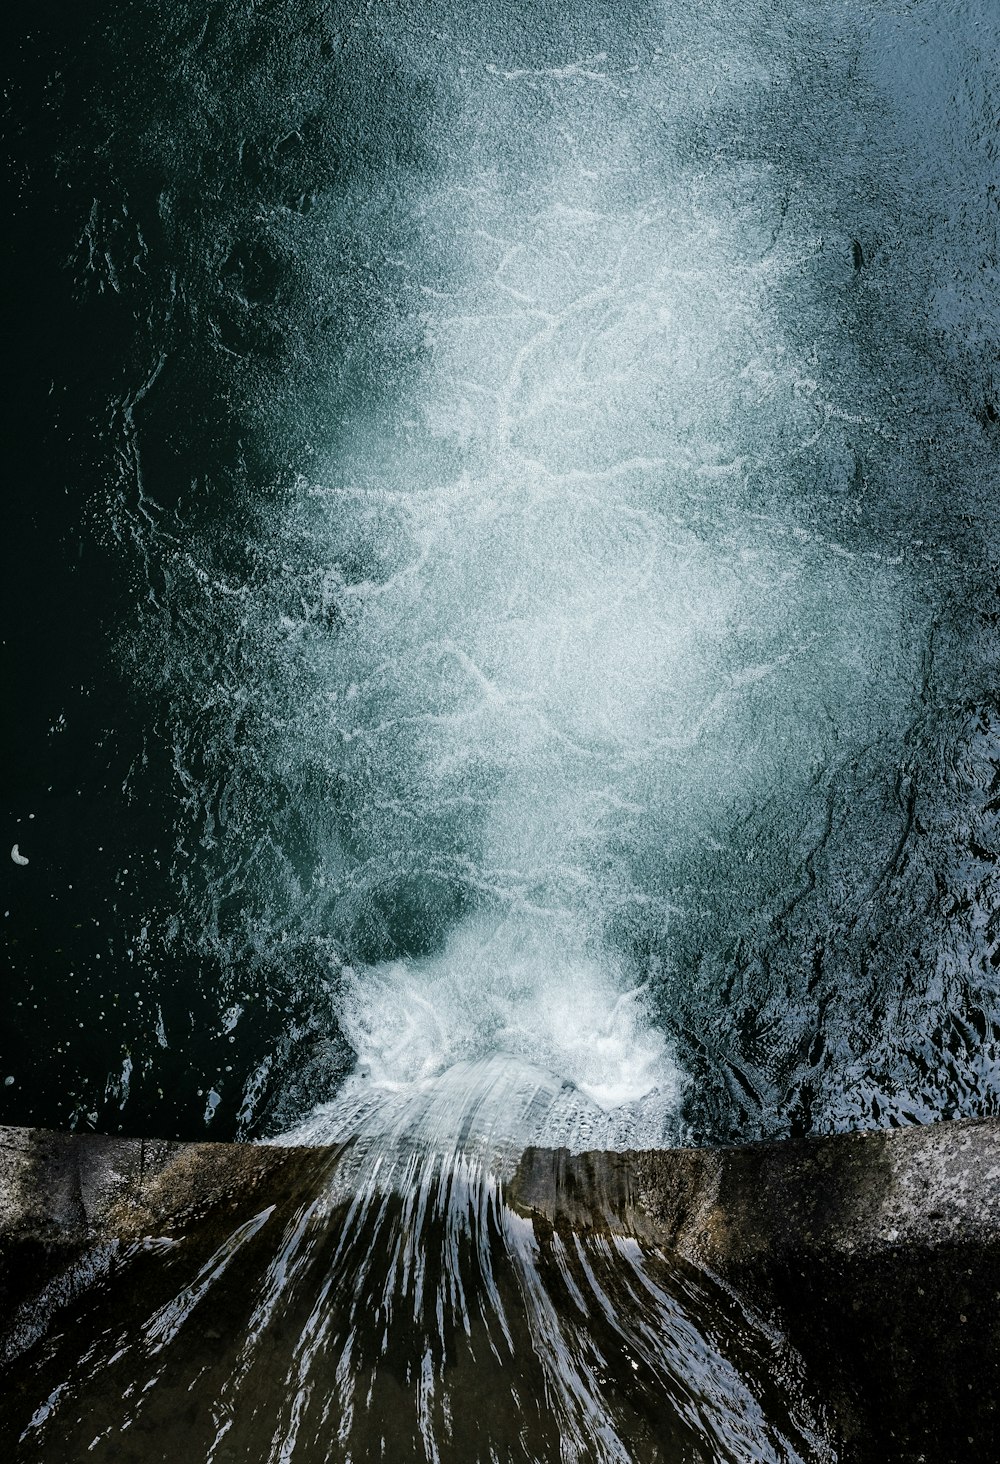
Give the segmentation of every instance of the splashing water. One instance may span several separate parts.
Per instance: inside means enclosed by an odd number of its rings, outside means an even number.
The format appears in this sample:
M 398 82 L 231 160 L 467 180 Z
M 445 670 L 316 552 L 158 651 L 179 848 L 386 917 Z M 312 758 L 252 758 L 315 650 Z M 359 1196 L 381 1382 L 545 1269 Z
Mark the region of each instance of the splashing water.
M 528 1059 L 565 1078 L 602 1109 L 634 1106 L 656 1094 L 669 1112 L 675 1110 L 679 1079 L 663 1038 L 650 1023 L 642 989 L 626 990 L 607 965 L 554 939 L 546 924 L 533 930 L 525 920 L 497 922 L 481 917 L 464 923 L 453 933 L 440 955 L 412 963 L 396 962 L 361 973 L 351 973 L 343 998 L 342 1021 L 362 1068 L 374 1082 L 394 1088 L 438 1075 L 452 1062 L 501 1052 Z
M 283 621 L 314 695 L 293 700 L 294 758 L 330 770 L 341 814 L 336 840 L 323 853 L 322 901 L 353 948 L 404 947 L 392 960 L 351 960 L 338 971 L 336 1019 L 373 1081 L 395 1085 L 440 1073 L 449 1061 L 503 1051 L 547 1067 L 607 1108 L 657 1092 L 642 1121 L 650 1143 L 676 1138 L 683 1083 L 658 1016 L 671 997 L 661 964 L 653 996 L 649 950 L 670 937 L 687 855 L 728 847 L 713 836 L 718 823 L 752 818 L 759 800 L 807 797 L 835 744 L 861 745 L 877 733 L 907 672 L 910 596 L 894 568 L 794 526 L 781 502 L 764 514 L 751 460 L 744 380 L 785 432 L 817 383 L 774 365 L 791 352 L 775 296 L 783 277 L 772 257 L 760 258 L 746 200 L 727 170 L 711 184 L 678 171 L 665 198 L 658 187 L 623 196 L 629 126 L 624 140 L 605 146 L 599 172 L 564 159 L 514 181 L 491 172 L 491 154 L 449 159 L 422 192 L 416 236 L 395 263 L 419 294 L 420 355 L 395 406 L 400 423 L 362 417 L 298 488 L 281 540 L 318 565 L 314 591 L 334 630 L 318 633 L 314 609 Z M 880 622 L 877 650 L 866 632 L 873 608 Z

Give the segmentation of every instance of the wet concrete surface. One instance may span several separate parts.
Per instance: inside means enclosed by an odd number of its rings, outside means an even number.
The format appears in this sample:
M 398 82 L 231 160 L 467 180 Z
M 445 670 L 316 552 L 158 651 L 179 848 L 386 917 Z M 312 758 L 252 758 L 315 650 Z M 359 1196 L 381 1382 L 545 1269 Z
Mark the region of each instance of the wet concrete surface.
M 720 1149 L 574 1156 L 528 1151 L 508 1192 L 513 1200 L 557 1226 L 620 1225 L 662 1243 L 732 1285 L 773 1316 L 801 1355 L 814 1386 L 832 1409 L 841 1459 L 876 1464 L 893 1460 L 935 1463 L 995 1459 L 1000 1375 L 1000 1123 L 987 1120 Z
M 750 1305 L 783 1335 L 797 1354 L 834 1453 L 845 1464 L 993 1461 L 1000 1376 L 1000 1122 L 990 1120 L 718 1150 L 571 1155 L 566 1151 L 528 1149 L 505 1190 L 506 1204 L 530 1223 L 538 1248 L 566 1246 L 572 1237 L 630 1237 L 675 1259 L 681 1287 L 705 1286 Z M 216 1320 L 204 1318 L 182 1347 L 206 1354 L 191 1376 L 230 1367 L 227 1331 L 256 1266 L 263 1216 L 294 1228 L 328 1184 L 340 1153 L 332 1148 L 184 1144 L 6 1129 L 0 1131 L 0 1337 L 6 1375 L 0 1419 L 6 1457 L 51 1459 L 86 1455 L 86 1428 L 102 1441 L 97 1457 L 144 1460 L 170 1456 L 153 1420 L 112 1446 L 113 1425 L 90 1428 L 104 1405 L 93 1405 L 85 1429 L 38 1453 L 25 1429 L 46 1368 L 56 1374 L 76 1348 L 85 1360 L 96 1339 L 152 1312 L 140 1328 L 148 1341 L 194 1302 L 191 1281 L 178 1291 L 177 1255 L 202 1275 L 241 1250 Z M 326 1235 L 309 1259 L 318 1289 L 350 1214 L 343 1197 L 326 1206 Z M 245 1411 L 218 1458 L 255 1459 L 254 1417 Z M 157 1404 L 173 1422 L 197 1405 L 178 1383 Z M 282 1322 L 291 1348 L 312 1314 L 303 1295 Z M 677 1434 L 677 1458 L 697 1457 Z M 401 1438 L 396 1458 L 407 1458 L 411 1445 Z M 259 1265 L 275 1268 L 266 1245 Z M 209 1458 L 205 1444 L 189 1456 Z M 193 1412 L 190 1439 L 200 1438 Z M 716 1299 L 704 1314 L 720 1315 Z

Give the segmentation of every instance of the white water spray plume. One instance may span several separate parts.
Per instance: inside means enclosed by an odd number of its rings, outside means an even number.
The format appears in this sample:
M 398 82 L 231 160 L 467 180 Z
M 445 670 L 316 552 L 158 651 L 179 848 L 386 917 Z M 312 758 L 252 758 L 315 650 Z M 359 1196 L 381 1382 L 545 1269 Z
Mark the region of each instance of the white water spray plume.
M 217 974 L 221 1041 L 237 1040 L 261 1009 L 296 1014 L 234 1099 L 224 1074 L 212 1086 L 247 1136 L 298 1126 L 355 1074 L 385 1093 L 439 1079 L 451 1065 L 503 1054 L 573 1084 L 622 1143 L 720 1139 L 928 1117 L 947 1103 L 988 1103 L 994 1077 L 984 1053 L 953 1054 L 937 1017 L 984 915 L 974 891 L 953 940 L 918 913 L 961 874 L 961 777 L 919 780 L 939 741 L 967 744 L 973 782 L 990 733 L 961 723 L 960 692 L 980 674 L 947 604 L 983 557 L 975 528 L 987 482 L 981 415 L 989 364 L 951 351 L 952 315 L 972 331 L 972 293 L 943 300 L 934 271 L 980 247 L 949 215 L 936 150 L 947 136 L 956 162 L 984 99 L 973 87 L 958 112 L 953 74 L 968 58 L 957 38 L 941 77 L 921 71 L 926 28 L 849 5 L 728 7 L 714 4 L 540 21 L 442 10 L 437 30 L 408 9 L 365 21 L 338 64 L 338 106 L 369 136 L 368 46 L 397 90 L 378 142 L 301 207 L 254 216 L 226 259 L 226 308 L 291 332 L 284 373 L 254 376 L 253 443 L 275 463 L 273 482 L 220 516 L 173 522 L 150 508 L 123 519 L 153 583 L 128 650 L 140 680 L 162 699 L 179 801 L 176 913 L 150 916 L 148 949 L 181 941 Z M 932 876 L 907 857 L 917 785 L 935 802 L 920 825 L 943 830 Z M 940 992 L 912 984 L 903 910 L 920 926 L 921 966 L 946 972 Z M 914 125 L 911 72 L 940 128 Z M 287 282 L 266 305 L 263 260 Z M 926 1031 L 949 1058 L 925 1060 Z

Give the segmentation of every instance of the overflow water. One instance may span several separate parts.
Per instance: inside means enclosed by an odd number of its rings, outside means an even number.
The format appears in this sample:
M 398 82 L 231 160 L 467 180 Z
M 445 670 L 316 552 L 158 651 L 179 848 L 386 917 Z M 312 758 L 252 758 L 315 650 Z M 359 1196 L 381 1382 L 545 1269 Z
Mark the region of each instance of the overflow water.
M 305 1184 L 253 1213 L 262 1196 L 242 1195 L 247 1219 L 219 1217 L 223 1236 L 191 1219 L 180 1232 L 113 1246 L 91 1264 L 116 1284 L 80 1289 L 37 1353 L 37 1308 L 14 1328 L 13 1391 L 40 1400 L 16 1436 L 24 1458 L 148 1461 L 183 1457 L 208 1461 L 401 1459 L 622 1463 L 629 1461 L 829 1461 L 836 1457 L 807 1401 L 800 1366 L 781 1336 L 726 1290 L 654 1245 L 598 1225 L 579 1234 L 539 1224 L 510 1204 L 504 1191 L 525 1134 L 572 1131 L 578 1122 L 579 1095 L 526 1064 L 496 1057 L 452 1066 L 444 1077 L 390 1101 L 369 1092 L 349 1095 L 294 1138 L 323 1140 Z M 31 1359 L 27 1387 L 16 1356 L 22 1348 Z M 52 1289 L 75 1289 L 64 1275 Z
M 150 1459 L 156 1447 L 206 1459 L 779 1460 L 831 1458 L 785 1345 L 734 1299 L 631 1236 L 544 1234 L 509 1203 L 504 1189 L 525 1146 L 626 1150 L 995 1113 L 1000 1082 L 996 887 L 995 506 L 998 394 L 995 219 L 980 203 L 995 150 L 996 104 L 984 61 L 1000 39 L 986 4 L 699 3 L 305 6 L 293 0 L 211 7 L 135 1 L 24 36 L 27 75 L 44 81 L 49 169 L 27 168 L 23 209 L 49 221 L 34 299 L 63 280 L 46 474 L 85 485 L 67 510 L 56 488 L 25 521 L 52 519 L 52 593 L 18 675 L 45 688 L 22 728 L 10 947 L 21 1053 L 1 1094 L 15 1120 L 332 1145 L 328 1168 L 294 1214 L 259 1213 L 206 1255 L 157 1239 L 167 1289 L 140 1324 L 100 1296 L 79 1303 L 94 1341 L 75 1361 L 51 1339 L 43 1370 L 52 1387 L 23 1432 L 23 1447 Z M 196 1344 L 189 1319 L 214 1307 L 223 1320 Z M 13 581 L 25 604 L 38 568 L 28 557 Z M 116 1259 L 139 1278 L 153 1262 L 139 1250 Z M 177 1414 L 190 1390 L 212 1406 Z

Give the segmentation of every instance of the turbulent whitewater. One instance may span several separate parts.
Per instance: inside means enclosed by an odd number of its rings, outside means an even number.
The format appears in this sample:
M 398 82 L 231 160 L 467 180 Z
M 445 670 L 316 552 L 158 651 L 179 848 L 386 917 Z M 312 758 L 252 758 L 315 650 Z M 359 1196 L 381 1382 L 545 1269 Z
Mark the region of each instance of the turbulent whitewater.
M 759 1317 L 652 1246 L 605 1228 L 556 1234 L 518 1211 L 507 1189 L 524 1148 L 620 1149 L 838 1130 L 995 1112 L 1000 1098 L 996 480 L 1000 387 L 996 286 L 996 7 L 973 0 L 788 0 L 303 6 L 295 0 L 206 7 L 136 1 L 120 16 L 77 19 L 64 64 L 43 67 L 58 143 L 51 187 L 74 234 L 61 249 L 98 402 L 64 438 L 100 485 L 70 528 L 73 573 L 100 579 L 118 702 L 79 672 L 75 758 L 95 765 L 82 863 L 109 870 L 104 905 L 56 884 L 55 815 L 25 811 L 14 847 L 19 891 L 52 886 L 10 947 L 29 973 L 16 1020 L 58 1036 L 60 1122 L 329 1145 L 323 1171 L 294 1214 L 257 1213 L 208 1255 L 161 1236 L 166 1285 L 139 1320 L 92 1308 L 83 1358 L 43 1338 L 49 1384 L 21 1443 L 49 1457 L 488 1461 L 820 1460 L 831 1456 L 788 1349 Z M 60 1001 L 36 991 L 31 942 L 51 919 L 59 934 Z M 131 750 L 121 779 L 97 759 L 119 733 Z M 21 1101 L 25 1074 L 12 1058 L 3 1101 Z M 142 1250 L 103 1259 L 144 1276 Z M 53 745 L 68 723 L 45 705 Z
M 989 779 L 993 717 L 976 696 L 982 647 L 963 609 L 991 559 L 978 525 L 993 433 L 989 351 L 971 352 L 982 227 L 949 205 L 990 107 L 961 29 L 933 72 L 925 64 L 938 9 L 699 5 L 548 18 L 399 11 L 346 21 L 314 54 L 304 34 L 291 60 L 225 104 L 248 180 L 192 228 L 215 262 L 209 317 L 225 372 L 250 393 L 225 496 L 149 482 L 140 465 L 145 414 L 169 368 L 166 350 L 122 409 L 134 455 L 112 519 L 149 587 L 121 644 L 168 740 L 176 796 L 175 907 L 150 908 L 133 952 L 144 967 L 182 959 L 211 972 L 221 1058 L 204 1088 L 206 1123 L 223 1111 L 244 1135 L 292 1127 L 355 1071 L 388 1092 L 443 1076 L 452 1065 L 504 1053 L 576 1085 L 624 1142 L 727 1138 L 988 1109 L 994 1089 L 993 968 L 982 940 L 986 886 L 968 871 L 968 847 L 989 847 Z M 290 1014 L 254 1070 L 231 1066 L 266 1011 L 272 1028 Z M 157 167 L 206 145 L 199 114 L 190 114 Z M 313 190 L 254 203 L 255 190 L 313 175 Z M 263 20 L 215 36 L 250 57 Z M 941 924 L 940 890 L 967 887 Z M 962 291 L 942 285 L 947 268 L 966 270 Z M 376 73 L 387 100 L 373 122 Z

